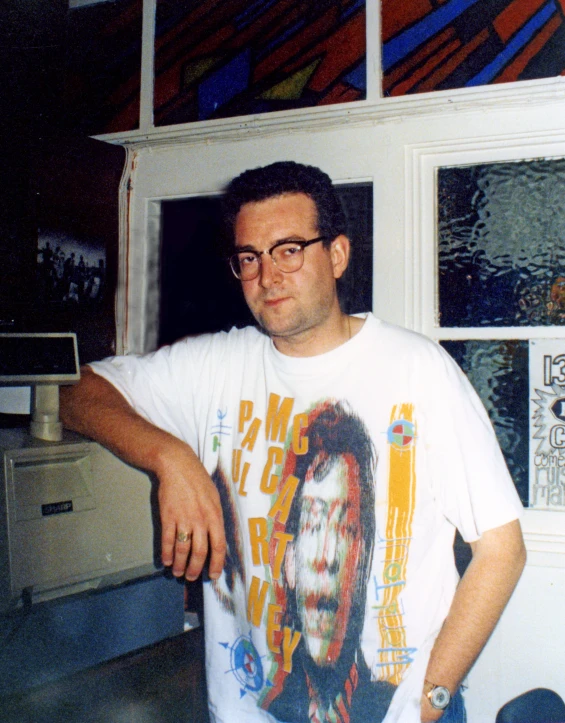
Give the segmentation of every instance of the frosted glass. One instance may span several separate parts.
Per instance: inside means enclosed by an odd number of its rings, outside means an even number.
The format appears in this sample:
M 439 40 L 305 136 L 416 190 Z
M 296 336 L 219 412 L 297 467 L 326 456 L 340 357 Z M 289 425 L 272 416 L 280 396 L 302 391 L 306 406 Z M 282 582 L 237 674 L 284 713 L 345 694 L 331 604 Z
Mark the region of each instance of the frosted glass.
M 519 326 L 544 326 L 565 324 L 565 159 L 537 160 L 438 169 L 438 240 L 439 322 L 442 327 Z
M 481 399 L 489 415 L 508 466 L 523 504 L 528 506 L 529 470 L 529 386 L 528 341 L 504 340 L 466 340 L 464 341 L 446 341 L 441 344 L 460 365 Z

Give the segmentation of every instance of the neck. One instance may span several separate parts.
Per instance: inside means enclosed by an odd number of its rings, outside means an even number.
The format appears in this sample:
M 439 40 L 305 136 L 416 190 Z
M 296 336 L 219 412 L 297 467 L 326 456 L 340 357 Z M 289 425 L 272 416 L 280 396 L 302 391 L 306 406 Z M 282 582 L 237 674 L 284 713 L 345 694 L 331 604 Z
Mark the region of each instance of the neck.
M 356 334 L 363 322 L 362 319 L 353 318 L 339 311 L 333 320 L 329 320 L 323 327 L 315 327 L 287 336 L 271 336 L 274 344 L 278 351 L 288 356 L 303 357 L 316 356 L 332 350 L 347 342 L 352 336 Z

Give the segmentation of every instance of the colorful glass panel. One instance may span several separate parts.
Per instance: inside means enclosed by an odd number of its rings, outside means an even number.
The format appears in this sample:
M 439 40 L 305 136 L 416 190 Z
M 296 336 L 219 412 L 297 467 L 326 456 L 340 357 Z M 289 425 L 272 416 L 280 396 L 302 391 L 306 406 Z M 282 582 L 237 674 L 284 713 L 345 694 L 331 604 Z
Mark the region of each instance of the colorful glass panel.
M 561 325 L 565 323 L 565 159 L 536 160 L 438 169 L 438 242 L 439 322 L 441 327 L 522 326 L 540 326 Z
M 315 4 L 301 0 L 267 0 L 250 3 L 238 0 L 157 0 L 155 52 L 155 82 L 154 105 L 156 126 L 360 100 L 366 98 L 366 51 L 365 0 L 324 0 Z
M 395 0 L 382 0 L 382 45 L 383 95 L 393 96 L 557 76 L 565 73 L 565 1 L 561 0 L 450 0 L 442 2 L 427 0 L 406 0 L 400 3 Z

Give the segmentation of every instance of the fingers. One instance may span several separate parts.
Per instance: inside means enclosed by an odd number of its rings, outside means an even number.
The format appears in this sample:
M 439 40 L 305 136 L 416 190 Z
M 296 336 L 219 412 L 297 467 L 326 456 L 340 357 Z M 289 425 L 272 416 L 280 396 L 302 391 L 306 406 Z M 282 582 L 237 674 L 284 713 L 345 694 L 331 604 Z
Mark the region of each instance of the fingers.
M 187 565 L 187 561 L 191 553 L 192 541 L 192 534 L 179 529 L 176 535 L 174 557 L 172 569 L 173 575 L 180 578 L 185 572 Z
M 210 560 L 208 574 L 211 579 L 217 579 L 221 574 L 225 562 L 226 548 L 225 536 L 222 519 L 216 525 L 211 525 L 209 532 L 204 528 L 199 528 L 190 533 L 176 525 L 170 525 L 163 530 L 162 543 L 162 560 L 164 565 L 172 567 L 172 572 L 175 577 L 185 576 L 188 581 L 195 581 L 201 573 L 210 550 Z
M 159 479 L 158 495 L 162 526 L 162 560 L 164 565 L 172 567 L 172 572 L 177 578 L 185 575 L 188 580 L 195 580 L 201 573 L 209 553 L 211 557 L 210 568 L 210 576 L 215 579 L 220 576 L 224 562 L 226 545 L 222 510 L 218 490 L 208 473 L 189 447 L 180 441 L 174 448 L 172 453 L 168 452 L 158 473 Z
M 208 543 L 207 534 L 198 531 L 192 534 L 192 543 L 189 560 L 186 569 L 185 576 L 187 580 L 192 581 L 197 579 L 201 572 L 207 557 L 208 549 Z
M 227 548 L 224 529 L 223 520 L 221 520 L 219 525 L 210 529 L 210 559 L 208 572 L 210 579 L 215 580 L 219 578 L 224 566 Z
M 176 525 L 173 521 L 171 524 L 167 524 L 162 515 L 162 527 L 161 544 L 162 550 L 161 554 L 162 558 L 162 562 L 165 567 L 171 567 L 173 564 L 176 539 Z

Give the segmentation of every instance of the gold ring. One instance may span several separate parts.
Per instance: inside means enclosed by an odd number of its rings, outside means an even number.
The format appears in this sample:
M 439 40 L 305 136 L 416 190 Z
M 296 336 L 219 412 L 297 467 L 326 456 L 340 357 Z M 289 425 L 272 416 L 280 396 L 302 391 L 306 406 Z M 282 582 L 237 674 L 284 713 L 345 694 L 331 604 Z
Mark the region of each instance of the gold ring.
M 176 536 L 177 541 L 181 543 L 184 543 L 190 540 L 192 534 L 180 531 L 179 531 Z

